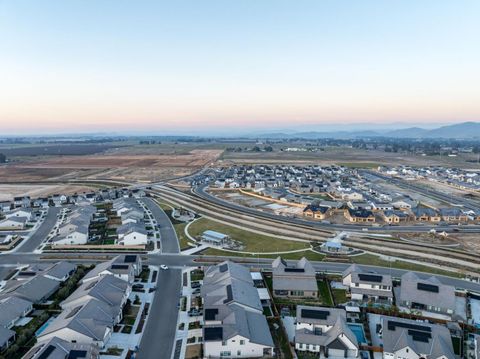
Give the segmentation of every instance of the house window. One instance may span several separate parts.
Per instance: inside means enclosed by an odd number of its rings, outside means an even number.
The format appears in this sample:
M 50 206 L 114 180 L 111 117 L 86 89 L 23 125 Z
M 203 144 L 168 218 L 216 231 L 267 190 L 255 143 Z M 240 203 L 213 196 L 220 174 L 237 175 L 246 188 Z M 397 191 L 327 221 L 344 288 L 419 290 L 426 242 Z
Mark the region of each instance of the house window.
M 222 357 L 226 357 L 231 356 L 231 352 L 229 351 L 222 351 L 224 352 L 220 352 L 220 356 Z
M 240 345 L 245 345 L 245 340 L 240 340 Z
M 241 355 L 241 351 L 239 350 L 237 350 L 237 356 L 240 356 Z
M 222 346 L 226 346 L 227 344 L 227 342 L 226 341 L 222 341 Z

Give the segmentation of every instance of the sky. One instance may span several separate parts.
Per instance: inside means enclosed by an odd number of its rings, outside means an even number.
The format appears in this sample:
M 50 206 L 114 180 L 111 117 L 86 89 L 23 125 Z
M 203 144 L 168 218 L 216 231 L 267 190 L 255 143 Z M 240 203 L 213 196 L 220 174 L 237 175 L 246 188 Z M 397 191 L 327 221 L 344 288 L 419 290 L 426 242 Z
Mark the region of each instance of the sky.
M 428 125 L 480 120 L 480 0 L 409 0 L 379 1 L 363 0 L 195 0 L 150 1 L 144 0 L 0 0 L 0 134 L 30 134 L 72 132 L 163 133 L 195 134 L 209 132 L 246 133 L 256 130 L 335 127 L 342 126 Z

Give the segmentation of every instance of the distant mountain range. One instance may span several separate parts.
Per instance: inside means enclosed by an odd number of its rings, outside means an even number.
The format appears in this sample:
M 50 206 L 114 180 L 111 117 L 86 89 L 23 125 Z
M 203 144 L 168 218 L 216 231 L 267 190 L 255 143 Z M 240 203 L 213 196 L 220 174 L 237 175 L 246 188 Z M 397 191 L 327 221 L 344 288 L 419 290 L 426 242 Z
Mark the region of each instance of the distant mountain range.
M 397 138 L 420 138 L 432 139 L 436 138 L 455 139 L 480 139 L 480 122 L 465 122 L 463 123 L 443 126 L 432 129 L 428 129 L 417 127 L 406 128 L 393 130 L 375 131 L 371 130 L 359 131 L 328 131 L 322 132 L 318 131 L 308 132 L 298 132 L 266 133 L 248 136 L 250 137 L 277 139 L 301 138 L 308 139 L 331 138 L 344 139 L 382 137 Z

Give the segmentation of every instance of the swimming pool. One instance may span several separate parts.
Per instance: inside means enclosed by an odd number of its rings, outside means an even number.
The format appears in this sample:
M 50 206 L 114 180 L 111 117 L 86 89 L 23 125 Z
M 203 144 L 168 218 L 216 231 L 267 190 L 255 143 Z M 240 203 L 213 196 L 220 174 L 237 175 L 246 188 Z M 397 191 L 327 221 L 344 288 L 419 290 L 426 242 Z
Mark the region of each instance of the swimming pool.
M 355 335 L 359 344 L 365 343 L 366 345 L 366 340 L 364 331 L 363 326 L 362 324 L 351 323 L 347 323 L 348 326 L 352 331 Z
M 38 336 L 49 326 L 49 324 L 56 318 L 52 316 L 35 332 L 35 336 L 39 337 Z

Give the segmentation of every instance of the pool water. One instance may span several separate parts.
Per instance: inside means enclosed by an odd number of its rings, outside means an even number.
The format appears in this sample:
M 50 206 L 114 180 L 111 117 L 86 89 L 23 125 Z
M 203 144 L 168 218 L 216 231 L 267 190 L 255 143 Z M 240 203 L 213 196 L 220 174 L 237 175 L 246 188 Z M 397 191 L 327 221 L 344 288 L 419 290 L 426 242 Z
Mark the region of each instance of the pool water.
M 35 332 L 35 336 L 37 336 L 38 337 L 49 325 L 55 318 L 56 317 L 51 317 Z
M 364 332 L 363 325 L 360 324 L 348 323 L 348 326 L 352 331 L 355 335 L 359 344 L 366 343 L 365 333 Z

